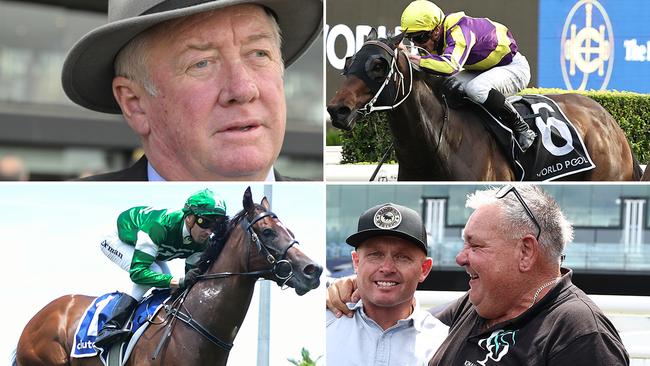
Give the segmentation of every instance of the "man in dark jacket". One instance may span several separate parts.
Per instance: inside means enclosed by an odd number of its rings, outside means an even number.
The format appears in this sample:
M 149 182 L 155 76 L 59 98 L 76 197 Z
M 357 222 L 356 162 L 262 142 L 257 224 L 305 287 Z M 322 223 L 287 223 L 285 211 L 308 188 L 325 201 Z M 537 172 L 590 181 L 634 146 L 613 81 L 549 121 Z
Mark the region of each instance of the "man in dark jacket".
M 64 63 L 62 78 L 64 90 L 70 99 L 81 106 L 100 112 L 122 114 L 131 128 L 140 138 L 146 156 L 131 168 L 117 173 L 90 178 L 90 180 L 151 180 L 272 181 L 283 179 L 272 169 L 283 144 L 286 121 L 286 106 L 283 82 L 284 68 L 296 60 L 310 45 L 322 28 L 322 0 L 305 0 L 298 3 L 293 0 L 182 1 L 142 0 L 123 1 L 111 0 L 109 4 L 109 23 L 88 33 L 70 51 Z

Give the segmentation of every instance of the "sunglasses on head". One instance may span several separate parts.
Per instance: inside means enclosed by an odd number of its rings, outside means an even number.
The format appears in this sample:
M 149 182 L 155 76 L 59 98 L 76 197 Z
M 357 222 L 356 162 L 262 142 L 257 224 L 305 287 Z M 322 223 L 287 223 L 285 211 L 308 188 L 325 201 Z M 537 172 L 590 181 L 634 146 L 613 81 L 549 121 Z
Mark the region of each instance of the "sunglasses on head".
M 504 198 L 508 193 L 513 192 L 514 194 L 525 210 L 525 211 L 529 217 L 535 225 L 537 229 L 537 233 L 536 238 L 539 242 L 539 237 L 541 233 L 541 227 L 529 207 L 525 202 L 520 194 L 514 186 L 510 185 L 505 185 L 498 190 L 496 194 L 496 198 L 500 199 Z
M 421 44 L 425 43 L 430 39 L 431 33 L 430 31 L 422 31 L 424 32 L 419 32 L 411 34 L 406 35 L 406 37 L 416 44 Z
M 216 227 L 217 225 L 221 220 L 210 218 L 203 216 L 197 216 L 196 223 L 199 227 L 203 229 L 207 229 L 209 228 L 211 229 Z

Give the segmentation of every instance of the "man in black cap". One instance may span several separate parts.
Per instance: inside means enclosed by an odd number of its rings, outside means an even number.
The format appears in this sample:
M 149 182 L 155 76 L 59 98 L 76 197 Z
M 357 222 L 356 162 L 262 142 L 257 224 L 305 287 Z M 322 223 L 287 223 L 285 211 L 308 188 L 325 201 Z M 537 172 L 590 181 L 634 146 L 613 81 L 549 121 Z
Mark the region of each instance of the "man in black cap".
M 424 281 L 431 269 L 432 259 L 427 256 L 426 231 L 420 216 L 412 209 L 391 203 L 386 203 L 371 208 L 362 214 L 358 223 L 358 231 L 347 238 L 346 242 L 355 248 L 352 257 L 361 298 L 357 303 L 348 303 L 348 308 L 357 310 L 351 318 L 345 317 L 338 318 L 331 312 L 327 311 L 327 365 L 359 365 L 363 364 L 400 365 L 426 365 L 440 344 L 446 338 L 448 328 L 428 312 L 419 309 L 414 297 L 418 283 Z

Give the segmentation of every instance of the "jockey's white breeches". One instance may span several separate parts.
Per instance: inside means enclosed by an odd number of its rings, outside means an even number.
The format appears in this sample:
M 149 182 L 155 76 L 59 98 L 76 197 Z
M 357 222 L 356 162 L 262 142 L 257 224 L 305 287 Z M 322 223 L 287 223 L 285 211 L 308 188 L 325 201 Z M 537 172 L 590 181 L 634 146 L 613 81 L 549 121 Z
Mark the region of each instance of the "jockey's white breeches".
M 120 240 L 116 231 L 104 237 L 100 244 L 100 248 L 103 254 L 125 271 L 129 272 L 135 248 L 131 245 L 127 244 Z M 129 294 L 138 301 L 142 299 L 144 295 L 151 287 L 134 283 Z M 166 262 L 160 261 L 155 261 L 149 268 L 153 271 L 160 273 L 169 274 L 171 273 Z
M 517 53 L 513 58 L 511 63 L 507 65 L 495 67 L 485 71 L 477 71 L 463 70 L 454 76 L 463 83 L 465 94 L 474 101 L 480 104 L 485 102 L 491 89 L 496 89 L 507 97 L 515 94 L 527 87 L 531 77 L 530 67 L 526 58 L 521 53 Z

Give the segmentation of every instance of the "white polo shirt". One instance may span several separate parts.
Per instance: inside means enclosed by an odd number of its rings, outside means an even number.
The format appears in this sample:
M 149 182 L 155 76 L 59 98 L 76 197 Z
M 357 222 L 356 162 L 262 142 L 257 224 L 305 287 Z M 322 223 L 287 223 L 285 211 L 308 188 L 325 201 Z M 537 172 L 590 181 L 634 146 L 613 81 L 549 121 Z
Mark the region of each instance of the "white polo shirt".
M 333 313 L 327 310 L 326 319 L 327 334 L 326 353 L 326 364 L 330 366 L 417 366 L 421 365 L 426 366 L 448 333 L 448 327 L 428 312 L 420 309 L 417 303 L 414 311 L 408 318 L 400 320 L 395 325 L 384 331 L 377 323 L 366 315 L 361 300 L 357 304 L 349 303 L 348 308 L 356 310 L 352 319 L 345 316 L 337 319 Z

